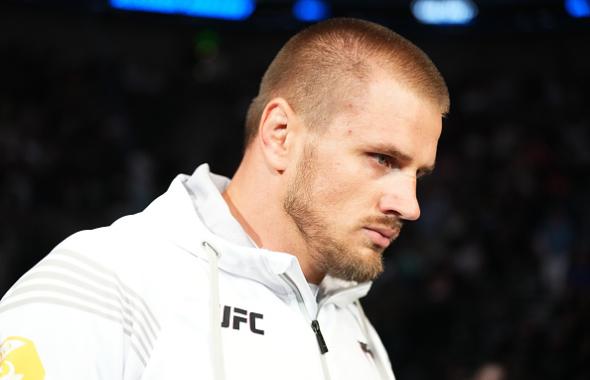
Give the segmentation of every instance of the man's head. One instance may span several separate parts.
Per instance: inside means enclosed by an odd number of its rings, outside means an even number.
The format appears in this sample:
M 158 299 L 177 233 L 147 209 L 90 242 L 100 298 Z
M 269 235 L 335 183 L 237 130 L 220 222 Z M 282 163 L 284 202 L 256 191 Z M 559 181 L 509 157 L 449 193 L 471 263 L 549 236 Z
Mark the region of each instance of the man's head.
M 448 111 L 449 103 L 447 88 L 437 69 L 423 52 L 402 37 L 383 27 L 362 20 L 334 19 L 313 26 L 296 35 L 282 48 L 264 75 L 259 92 L 248 113 L 246 129 L 247 145 L 244 160 L 234 179 L 250 188 L 250 198 L 257 196 L 263 205 L 249 219 L 265 247 L 292 253 L 298 256 L 308 281 L 318 282 L 326 273 L 347 280 L 366 281 L 375 278 L 382 270 L 382 252 L 399 233 L 403 221 L 418 219 L 419 209 L 416 194 L 416 179 L 433 169 L 442 116 Z
M 267 69 L 262 79 L 257 97 L 252 102 L 248 110 L 245 127 L 245 143 L 247 147 L 258 132 L 261 115 L 265 107 L 271 99 L 278 97 L 284 98 L 294 110 L 304 118 L 307 125 L 312 128 L 320 128 L 328 122 L 333 115 L 341 109 L 347 99 L 346 95 L 358 95 L 362 93 L 374 68 L 381 67 L 397 79 L 399 85 L 411 89 L 440 108 L 441 115 L 445 115 L 449 109 L 449 93 L 443 78 L 428 56 L 409 41 L 387 28 L 364 20 L 343 18 L 334 18 L 311 26 L 292 37 L 277 54 Z

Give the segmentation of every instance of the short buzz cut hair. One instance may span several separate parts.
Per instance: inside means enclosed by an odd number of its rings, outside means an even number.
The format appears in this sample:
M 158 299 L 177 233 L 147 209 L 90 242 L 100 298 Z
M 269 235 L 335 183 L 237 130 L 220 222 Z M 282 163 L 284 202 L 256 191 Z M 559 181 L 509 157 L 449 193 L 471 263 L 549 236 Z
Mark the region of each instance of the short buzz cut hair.
M 330 121 L 343 99 L 347 99 L 351 94 L 360 93 L 361 86 L 367 83 L 373 71 L 378 67 L 392 75 L 396 82 L 428 100 L 438 107 L 443 117 L 448 111 L 450 103 L 448 89 L 441 74 L 426 54 L 411 42 L 386 27 L 364 20 L 348 18 L 334 18 L 313 25 L 303 30 L 291 38 L 280 50 L 267 69 L 261 81 L 258 94 L 251 103 L 247 113 L 245 129 L 245 147 L 249 145 L 258 132 L 259 123 L 265 106 L 274 98 L 281 97 L 286 100 L 296 113 L 301 115 L 307 127 L 314 128 Z

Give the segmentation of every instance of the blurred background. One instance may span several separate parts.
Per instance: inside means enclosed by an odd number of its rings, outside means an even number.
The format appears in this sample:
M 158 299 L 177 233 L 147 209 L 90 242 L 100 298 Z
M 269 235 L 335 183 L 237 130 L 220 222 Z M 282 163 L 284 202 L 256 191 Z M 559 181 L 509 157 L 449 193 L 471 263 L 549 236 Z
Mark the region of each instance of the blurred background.
M 230 177 L 241 159 L 243 118 L 265 68 L 288 37 L 312 21 L 332 16 L 358 17 L 382 23 L 413 41 L 430 55 L 448 82 L 453 102 L 440 145 L 436 173 L 420 183 L 422 218 L 407 226 L 386 255 L 386 271 L 363 304 L 387 347 L 398 380 L 590 379 L 590 14 L 589 0 L 413 0 L 325 0 L 239 0 L 200 1 L 180 0 L 49 0 L 3 1 L 0 5 L 0 294 L 66 236 L 78 230 L 107 225 L 123 214 L 138 212 L 165 190 L 176 173 L 191 173 L 198 164 L 209 161 L 213 171 Z

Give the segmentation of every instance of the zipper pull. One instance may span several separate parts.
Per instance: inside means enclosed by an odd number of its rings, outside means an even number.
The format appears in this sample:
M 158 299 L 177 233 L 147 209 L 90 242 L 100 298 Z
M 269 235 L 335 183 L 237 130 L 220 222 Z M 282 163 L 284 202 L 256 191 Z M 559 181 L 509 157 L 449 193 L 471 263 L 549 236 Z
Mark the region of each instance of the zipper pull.
M 328 352 L 328 348 L 323 337 L 321 332 L 319 323 L 317 320 L 313 320 L 311 324 L 311 327 L 315 334 L 319 347 L 321 354 L 326 354 L 324 353 Z

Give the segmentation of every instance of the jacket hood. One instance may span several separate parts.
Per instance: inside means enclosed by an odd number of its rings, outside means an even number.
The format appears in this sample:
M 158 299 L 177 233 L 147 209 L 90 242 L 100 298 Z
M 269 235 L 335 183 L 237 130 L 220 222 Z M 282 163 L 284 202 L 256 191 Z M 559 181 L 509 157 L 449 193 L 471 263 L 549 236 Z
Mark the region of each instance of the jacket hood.
M 161 235 L 186 252 L 202 260 L 208 261 L 210 256 L 203 250 L 203 242 L 209 244 L 218 254 L 218 268 L 224 272 L 256 281 L 269 288 L 280 297 L 287 297 L 292 292 L 280 275 L 287 274 L 298 287 L 310 313 L 316 314 L 318 301 L 307 283 L 296 257 L 292 254 L 237 244 L 215 234 L 205 225 L 193 200 L 194 194 L 202 193 L 203 186 L 215 185 L 219 192 L 229 183 L 229 179 L 209 172 L 209 168 L 206 163 L 197 168 L 192 176 L 181 174 L 174 179 L 166 192 L 151 203 L 141 215 L 147 229 L 153 233 Z M 320 287 L 319 301 L 329 296 L 332 302 L 343 306 L 365 296 L 371 287 L 370 282 L 360 284 L 326 276 Z

